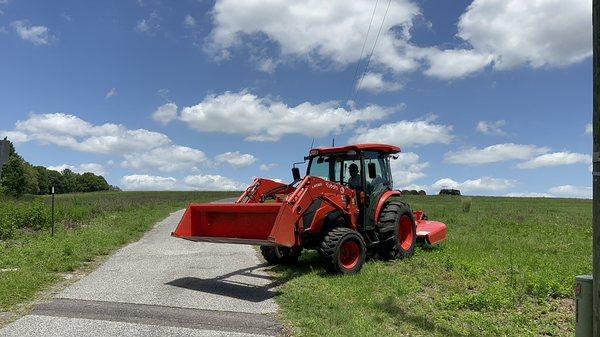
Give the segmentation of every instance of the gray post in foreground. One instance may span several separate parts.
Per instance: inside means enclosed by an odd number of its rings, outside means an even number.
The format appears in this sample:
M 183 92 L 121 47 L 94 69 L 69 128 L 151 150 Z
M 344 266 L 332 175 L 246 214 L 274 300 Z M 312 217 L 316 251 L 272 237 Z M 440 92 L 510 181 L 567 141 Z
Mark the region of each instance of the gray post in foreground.
M 593 81 L 593 280 L 593 336 L 600 337 L 600 0 L 593 0 Z

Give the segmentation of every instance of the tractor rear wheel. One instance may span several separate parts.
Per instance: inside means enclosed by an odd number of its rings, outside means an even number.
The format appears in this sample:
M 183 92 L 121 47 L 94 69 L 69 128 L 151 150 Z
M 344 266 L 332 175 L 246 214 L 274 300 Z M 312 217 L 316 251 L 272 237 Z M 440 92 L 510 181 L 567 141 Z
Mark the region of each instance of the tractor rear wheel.
M 264 259 L 270 264 L 293 264 L 297 262 L 302 250 L 301 247 L 296 247 L 292 248 L 275 246 L 260 246 L 261 253 Z
M 366 248 L 363 239 L 359 233 L 348 228 L 338 227 L 331 230 L 322 240 L 319 250 L 325 261 L 327 269 L 330 273 L 341 274 L 352 274 L 357 273 L 361 269 L 365 262 L 366 256 Z
M 377 254 L 383 259 L 405 258 L 409 257 L 413 254 L 416 241 L 416 223 L 410 206 L 402 202 L 396 201 L 391 201 L 383 207 L 376 229 L 380 241 L 377 247 Z

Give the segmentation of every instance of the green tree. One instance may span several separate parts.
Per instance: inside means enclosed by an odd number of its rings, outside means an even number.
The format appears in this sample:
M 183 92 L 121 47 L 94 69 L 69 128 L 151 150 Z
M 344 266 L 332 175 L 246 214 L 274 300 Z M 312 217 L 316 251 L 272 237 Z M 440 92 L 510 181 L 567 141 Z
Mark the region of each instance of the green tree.
M 49 185 L 47 193 L 51 193 L 51 188 L 55 186 L 55 193 L 59 194 L 66 193 L 64 186 L 64 182 L 62 174 L 60 172 L 52 170 L 47 170 L 48 176 L 48 181 Z
M 104 191 L 109 189 L 109 186 L 105 179 L 101 176 L 98 176 L 90 172 L 86 172 L 79 176 L 78 175 L 77 184 L 78 190 L 81 192 L 87 192 Z
M 64 169 L 61 173 L 62 177 L 64 193 L 70 193 L 77 192 L 79 191 L 77 182 L 78 174 L 69 169 Z
M 26 191 L 26 186 L 25 167 L 23 159 L 19 155 L 13 154 L 15 155 L 10 156 L 8 160 L 4 165 L 2 171 L 2 176 L 0 182 L 0 184 L 3 188 L 5 194 L 10 196 L 19 197 L 23 195 Z
M 28 163 L 24 161 L 23 163 L 25 180 L 26 180 L 25 185 L 25 193 L 30 194 L 34 194 L 34 195 L 39 193 L 38 180 L 37 171 Z
M 46 194 L 50 194 L 51 190 L 49 175 L 49 172 L 45 167 L 41 166 L 35 166 L 34 169 L 35 169 L 37 173 L 38 187 L 39 192 L 38 193 L 42 195 Z

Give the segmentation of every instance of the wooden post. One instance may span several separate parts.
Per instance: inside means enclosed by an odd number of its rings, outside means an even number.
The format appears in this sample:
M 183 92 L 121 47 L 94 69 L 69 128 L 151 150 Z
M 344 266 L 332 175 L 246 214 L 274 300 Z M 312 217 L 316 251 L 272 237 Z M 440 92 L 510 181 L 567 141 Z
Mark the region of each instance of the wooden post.
M 593 26 L 593 130 L 593 329 L 595 337 L 600 337 L 600 0 L 593 0 L 592 16 Z

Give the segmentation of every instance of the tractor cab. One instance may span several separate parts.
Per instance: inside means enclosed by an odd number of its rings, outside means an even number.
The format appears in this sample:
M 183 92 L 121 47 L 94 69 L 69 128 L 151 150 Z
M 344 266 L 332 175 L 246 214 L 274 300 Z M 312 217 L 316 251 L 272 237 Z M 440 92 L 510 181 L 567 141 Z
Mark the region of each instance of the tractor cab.
M 393 188 L 393 183 L 390 166 L 390 157 L 401 151 L 399 147 L 379 144 L 359 144 L 347 146 L 311 149 L 307 157 L 308 163 L 306 175 L 316 177 L 346 186 L 356 191 L 361 221 L 367 227 L 371 227 L 369 223 L 369 217 L 364 217 L 365 213 L 374 201 L 378 200 L 381 194 Z M 294 174 L 294 180 L 300 180 L 299 173 L 297 170 Z

